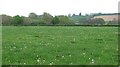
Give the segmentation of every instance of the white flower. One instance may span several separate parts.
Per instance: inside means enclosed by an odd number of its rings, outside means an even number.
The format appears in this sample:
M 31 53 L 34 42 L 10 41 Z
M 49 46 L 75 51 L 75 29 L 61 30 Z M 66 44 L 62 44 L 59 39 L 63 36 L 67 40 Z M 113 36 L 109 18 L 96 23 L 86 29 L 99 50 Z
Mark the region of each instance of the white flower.
M 92 62 L 94 62 L 94 59 L 92 59 Z
M 15 46 L 12 48 L 17 48 Z
M 24 64 L 26 64 L 25 62 Z
M 64 56 L 61 57 L 64 58 Z
M 69 64 L 74 64 L 72 62 Z
M 86 53 L 83 53 L 84 56 Z
M 53 62 L 51 62 L 50 65 L 53 65 Z
M 37 59 L 37 63 L 38 62 L 41 60 Z
M 94 62 L 90 62 L 93 63 L 94 65 Z
M 68 56 L 71 57 L 71 55 Z
M 95 63 L 94 59 L 90 60 L 93 62 L 90 63 Z

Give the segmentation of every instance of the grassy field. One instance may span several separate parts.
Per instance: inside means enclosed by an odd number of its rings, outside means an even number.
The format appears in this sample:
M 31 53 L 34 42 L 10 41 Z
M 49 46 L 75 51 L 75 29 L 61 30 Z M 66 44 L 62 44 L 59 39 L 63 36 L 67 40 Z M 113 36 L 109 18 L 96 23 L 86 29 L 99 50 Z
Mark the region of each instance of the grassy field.
M 0 26 L 0 67 L 2 64 L 2 26 Z
M 69 26 L 68 27 L 62 26 L 53 26 L 55 27 L 49 26 L 17 26 L 4 26 L 2 30 L 3 42 L 2 40 L 3 58 L 2 63 L 5 64 L 19 64 L 21 65 L 26 64 L 33 65 L 31 64 L 54 65 L 60 65 L 67 64 L 74 65 L 78 64 L 93 65 L 108 65 L 110 64 L 115 65 L 119 62 L 117 62 L 118 56 L 117 58 L 118 50 L 118 31 L 117 27 L 93 27 Z

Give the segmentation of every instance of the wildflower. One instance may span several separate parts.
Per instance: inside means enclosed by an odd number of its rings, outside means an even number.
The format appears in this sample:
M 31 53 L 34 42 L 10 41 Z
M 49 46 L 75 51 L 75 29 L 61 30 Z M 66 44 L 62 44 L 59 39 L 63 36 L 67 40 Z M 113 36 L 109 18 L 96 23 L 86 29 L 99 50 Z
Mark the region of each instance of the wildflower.
M 90 62 L 94 64 L 95 63 L 94 59 L 90 60 L 93 62 Z
M 64 58 L 64 56 L 61 57 Z
M 68 56 L 71 57 L 71 55 Z
M 50 65 L 53 65 L 53 62 L 51 62 Z
M 37 63 L 38 62 L 41 60 L 37 59 Z
M 17 48 L 15 46 L 12 48 Z
M 69 64 L 74 64 L 72 62 Z
M 84 56 L 86 53 L 83 53 Z
M 94 59 L 92 59 L 92 62 L 94 62 Z
M 90 57 L 89 60 L 91 59 Z
M 38 54 L 37 57 L 39 57 Z
M 26 64 L 25 62 L 24 64 Z

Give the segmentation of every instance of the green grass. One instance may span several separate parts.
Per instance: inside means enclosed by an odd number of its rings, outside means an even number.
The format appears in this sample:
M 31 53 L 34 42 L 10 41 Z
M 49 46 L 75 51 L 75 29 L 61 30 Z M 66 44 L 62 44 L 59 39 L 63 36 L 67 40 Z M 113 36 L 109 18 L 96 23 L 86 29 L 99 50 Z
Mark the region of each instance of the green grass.
M 91 65 L 117 65 L 118 61 L 117 63 L 118 45 L 118 33 L 117 35 L 118 30 L 117 27 L 82 27 L 76 26 L 78 27 L 72 26 L 67 26 L 69 27 L 61 26 L 53 26 L 55 27 L 49 26 L 17 26 L 4 26 L 2 30 L 3 38 L 2 44 L 3 54 L 3 58 L 2 63 L 5 64 L 18 64 L 23 65 L 21 64 L 26 64 L 33 65 L 31 64 L 53 65 L 58 65 L 69 64 L 74 65 L 78 64 Z
M 2 26 L 0 26 L 0 67 L 2 64 Z

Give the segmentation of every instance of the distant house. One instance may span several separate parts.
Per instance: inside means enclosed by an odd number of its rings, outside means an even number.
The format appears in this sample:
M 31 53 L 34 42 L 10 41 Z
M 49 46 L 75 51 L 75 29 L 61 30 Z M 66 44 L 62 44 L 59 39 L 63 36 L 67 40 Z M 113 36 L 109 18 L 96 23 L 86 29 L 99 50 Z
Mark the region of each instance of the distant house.
M 94 16 L 92 19 L 99 18 L 101 18 L 105 20 L 103 21 L 108 21 L 109 22 L 114 21 L 118 21 L 118 17 L 120 20 L 120 16 L 119 18 L 120 14 L 119 13 L 116 13 L 112 14 L 102 14 Z

